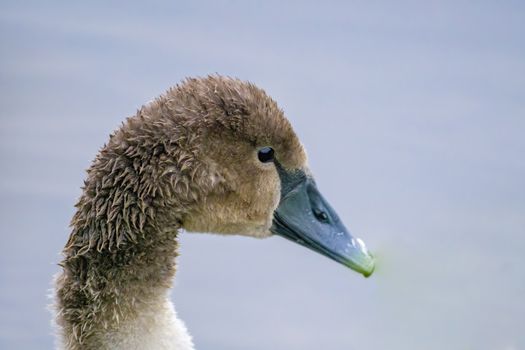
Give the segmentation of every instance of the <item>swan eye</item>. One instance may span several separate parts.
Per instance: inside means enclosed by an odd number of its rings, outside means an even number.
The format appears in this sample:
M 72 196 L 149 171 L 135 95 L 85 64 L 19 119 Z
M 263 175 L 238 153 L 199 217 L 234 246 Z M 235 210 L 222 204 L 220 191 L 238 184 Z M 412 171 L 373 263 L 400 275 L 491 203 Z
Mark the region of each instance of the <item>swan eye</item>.
M 266 163 L 270 162 L 274 160 L 274 152 L 273 148 L 269 147 L 262 147 L 258 152 L 258 158 L 262 163 Z

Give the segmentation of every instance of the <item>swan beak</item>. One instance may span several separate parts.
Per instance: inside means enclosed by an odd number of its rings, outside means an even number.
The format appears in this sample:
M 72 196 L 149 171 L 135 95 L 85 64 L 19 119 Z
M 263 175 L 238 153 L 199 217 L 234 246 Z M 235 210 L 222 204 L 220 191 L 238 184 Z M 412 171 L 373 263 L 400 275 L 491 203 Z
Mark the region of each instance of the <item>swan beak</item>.
M 319 191 L 312 177 L 307 175 L 301 176 L 287 176 L 281 171 L 281 184 L 284 191 L 279 205 L 274 214 L 273 224 L 271 229 L 272 233 L 282 236 L 338 262 L 368 277 L 373 273 L 375 266 L 374 259 L 367 249 L 363 241 L 357 237 L 353 237 L 345 227 L 334 210 L 323 197 Z M 292 181 L 292 185 L 286 183 Z

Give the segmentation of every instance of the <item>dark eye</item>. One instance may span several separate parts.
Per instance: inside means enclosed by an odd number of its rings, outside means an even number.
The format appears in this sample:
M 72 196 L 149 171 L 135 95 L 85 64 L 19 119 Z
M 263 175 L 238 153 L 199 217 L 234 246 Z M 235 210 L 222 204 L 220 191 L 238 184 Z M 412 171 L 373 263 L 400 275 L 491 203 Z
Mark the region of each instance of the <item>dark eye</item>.
M 262 147 L 258 152 L 258 158 L 261 162 L 265 163 L 270 162 L 274 160 L 274 150 L 270 147 Z

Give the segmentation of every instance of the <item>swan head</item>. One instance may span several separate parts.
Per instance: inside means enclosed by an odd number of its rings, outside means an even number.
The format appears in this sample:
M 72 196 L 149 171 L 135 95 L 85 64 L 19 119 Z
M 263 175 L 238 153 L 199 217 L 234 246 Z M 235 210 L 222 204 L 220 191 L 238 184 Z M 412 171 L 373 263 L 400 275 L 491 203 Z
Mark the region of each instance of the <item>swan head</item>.
M 122 149 L 130 149 L 130 143 L 140 143 L 140 147 L 149 149 L 148 162 L 154 165 L 154 169 L 146 173 L 159 189 L 156 196 L 162 196 L 161 210 L 179 226 L 188 231 L 246 235 L 260 238 L 276 235 L 282 236 L 324 255 L 367 276 L 374 271 L 374 260 L 362 241 L 350 234 L 334 210 L 320 193 L 308 167 L 306 152 L 283 112 L 265 92 L 252 84 L 235 79 L 219 76 L 211 76 L 204 78 L 187 80 L 141 109 L 136 117 L 130 118 L 121 133 L 112 138 L 112 142 L 123 143 Z

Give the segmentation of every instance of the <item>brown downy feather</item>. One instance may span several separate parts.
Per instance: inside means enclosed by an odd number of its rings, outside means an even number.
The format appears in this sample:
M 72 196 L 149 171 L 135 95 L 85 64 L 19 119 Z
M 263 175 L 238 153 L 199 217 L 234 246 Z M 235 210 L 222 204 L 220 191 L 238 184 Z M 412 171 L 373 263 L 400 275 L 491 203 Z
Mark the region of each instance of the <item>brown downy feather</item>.
M 140 109 L 136 115 L 127 119 L 101 150 L 88 171 L 82 194 L 76 206 L 77 210 L 71 222 L 72 232 L 63 251 L 62 272 L 56 279 L 57 322 L 61 330 L 62 338 L 68 349 L 94 349 L 103 347 L 99 340 L 102 333 L 116 330 L 124 319 L 135 317 L 144 305 L 164 296 L 174 277 L 178 229 L 267 236 L 271 217 L 279 199 L 279 181 L 275 167 L 263 167 L 255 161 L 258 147 L 271 146 L 282 165 L 289 169 L 304 168 L 306 161 L 305 153 L 290 125 L 274 101 L 252 84 L 219 76 L 210 76 L 202 79 L 189 79 Z

